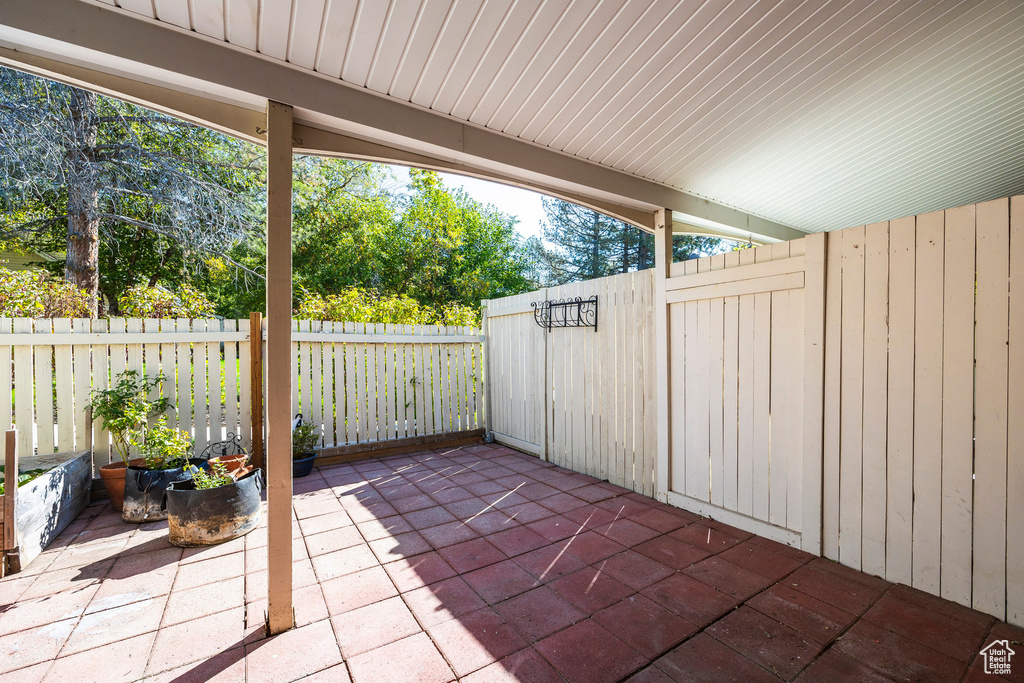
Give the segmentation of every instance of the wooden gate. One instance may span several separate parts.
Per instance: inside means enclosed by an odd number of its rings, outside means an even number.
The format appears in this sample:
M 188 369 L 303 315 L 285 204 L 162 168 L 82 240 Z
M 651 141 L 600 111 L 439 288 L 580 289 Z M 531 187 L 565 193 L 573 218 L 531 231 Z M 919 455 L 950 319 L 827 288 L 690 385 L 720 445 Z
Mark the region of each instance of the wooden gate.
M 483 321 L 487 367 L 486 396 L 487 425 L 492 437 L 497 441 L 543 458 L 547 441 L 545 431 L 547 426 L 545 388 L 547 362 L 545 332 L 535 323 L 531 303 L 545 299 L 547 290 L 542 290 L 485 302 Z
M 673 264 L 668 278 L 657 284 L 665 288 L 669 358 L 668 389 L 670 422 L 667 472 L 661 497 L 670 503 L 816 553 L 820 547 L 821 407 L 823 361 L 825 236 L 815 235 L 804 239 Z
M 647 270 L 578 282 L 485 303 L 485 334 L 487 339 L 489 428 L 494 439 L 563 466 L 650 496 L 654 496 L 655 434 L 652 297 L 654 272 Z M 597 296 L 597 327 L 543 329 L 535 322 L 531 303 Z

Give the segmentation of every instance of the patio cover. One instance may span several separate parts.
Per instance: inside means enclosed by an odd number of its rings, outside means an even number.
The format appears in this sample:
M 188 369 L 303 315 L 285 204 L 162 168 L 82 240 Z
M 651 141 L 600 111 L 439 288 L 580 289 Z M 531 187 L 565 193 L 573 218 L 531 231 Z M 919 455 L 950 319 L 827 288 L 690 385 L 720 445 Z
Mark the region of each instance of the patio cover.
M 538 189 L 584 203 L 651 229 L 654 210 L 671 207 L 676 232 L 714 232 L 767 242 L 1024 192 L 1021 149 L 1024 144 L 1024 4 L 997 0 L 836 2 L 622 0 L 617 2 L 554 0 L 235 0 L 1 1 L 0 58 L 9 64 L 85 82 L 258 140 L 268 98 L 295 106 L 296 148 L 454 170 Z

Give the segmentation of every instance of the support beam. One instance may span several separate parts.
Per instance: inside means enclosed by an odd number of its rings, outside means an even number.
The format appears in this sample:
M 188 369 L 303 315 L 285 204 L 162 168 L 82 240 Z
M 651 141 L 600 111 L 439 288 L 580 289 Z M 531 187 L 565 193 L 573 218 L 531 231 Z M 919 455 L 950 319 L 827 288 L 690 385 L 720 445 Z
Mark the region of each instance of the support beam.
M 258 144 L 266 144 L 265 113 L 214 99 L 98 70 L 0 46 L 0 64 L 44 78 L 137 104 L 171 116 Z
M 293 119 L 292 106 L 270 101 L 267 112 L 267 139 L 268 161 L 267 186 L 267 355 L 266 362 L 267 384 L 267 446 L 266 455 L 268 482 L 268 631 L 272 635 L 288 630 L 294 625 L 292 602 L 292 539 L 291 516 L 292 480 L 291 445 L 291 389 L 292 375 L 291 336 L 292 286 L 292 135 Z M 258 331 L 253 338 L 258 341 Z
M 673 231 L 672 211 L 667 208 L 656 212 L 654 217 L 655 243 L 654 304 L 657 448 L 655 492 L 657 499 L 664 502 L 668 493 L 670 480 L 671 428 L 672 413 L 670 399 L 671 344 L 668 307 L 666 297 L 666 285 L 671 272 Z

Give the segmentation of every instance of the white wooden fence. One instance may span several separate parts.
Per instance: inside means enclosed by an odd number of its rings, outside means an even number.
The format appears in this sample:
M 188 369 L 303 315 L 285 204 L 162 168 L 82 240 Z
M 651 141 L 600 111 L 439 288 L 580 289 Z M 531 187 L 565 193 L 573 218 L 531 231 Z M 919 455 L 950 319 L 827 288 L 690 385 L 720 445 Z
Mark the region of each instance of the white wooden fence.
M 668 383 L 671 417 L 665 492 L 660 492 L 672 503 L 816 553 L 820 546 L 820 483 L 820 445 L 804 450 L 805 432 L 817 423 L 820 444 L 821 400 L 805 402 L 805 383 L 822 385 L 821 338 L 824 311 L 820 303 L 824 273 L 824 236 L 818 236 L 673 264 L 665 283 L 670 357 Z
M 167 411 L 168 424 L 193 433 L 198 450 L 228 432 L 239 434 L 248 446 L 251 440 L 248 320 L 39 319 L 0 319 L 0 366 L 7 364 L 12 372 L 0 373 L 0 429 L 19 428 L 20 452 L 28 454 L 87 449 L 90 429 L 85 412 L 93 389 L 107 389 L 120 373 L 132 369 L 149 378 L 163 374 L 162 391 L 174 408 Z M 111 449 L 109 434 L 98 420 L 93 428 L 97 464 L 102 464 L 117 456 Z
M 124 370 L 135 370 L 146 377 L 166 376 L 161 390 L 174 407 L 167 413 L 168 423 L 193 434 L 197 450 L 234 432 L 248 448 L 252 439 L 249 320 L 51 319 L 0 319 L 0 366 L 6 363 L 12 371 L 0 374 L 0 431 L 18 426 L 21 453 L 47 453 L 88 448 L 90 431 L 85 412 L 93 390 L 105 388 Z M 321 445 L 326 447 L 481 428 L 481 338 L 478 329 L 295 321 L 294 342 L 293 412 L 323 427 Z M 117 457 L 100 420 L 92 427 L 98 465 Z
M 1022 196 L 806 237 L 792 242 L 674 264 L 664 281 L 667 329 L 620 322 L 649 320 L 652 303 L 650 271 L 487 303 L 494 436 L 561 464 L 646 492 L 647 450 L 654 451 L 656 430 L 646 421 L 653 412 L 647 382 L 653 368 L 650 336 L 664 334 L 669 352 L 668 383 L 670 442 L 658 498 L 828 557 L 854 568 L 926 591 L 1024 626 L 1024 286 L 1024 200 Z M 616 329 L 614 344 L 587 329 L 540 333 L 530 316 L 529 300 L 599 293 L 600 320 Z M 605 424 L 617 435 L 642 416 L 642 436 L 632 437 L 632 463 L 643 463 L 643 477 L 631 479 L 612 463 L 623 449 L 619 440 L 606 452 Z M 632 299 L 615 293 L 631 277 Z M 635 401 L 620 401 L 619 386 Z
M 486 302 L 485 324 L 492 435 L 498 441 L 538 455 L 555 463 L 649 495 L 654 495 L 654 431 L 651 297 L 652 274 L 648 270 L 547 289 Z M 549 332 L 535 323 L 531 302 L 598 295 L 598 328 L 555 328 Z
M 483 429 L 483 408 L 482 336 L 478 329 L 462 327 L 294 321 L 293 339 L 297 360 L 297 381 L 293 381 L 292 413 L 323 427 L 322 443 L 325 447 L 356 444 L 399 438 Z
M 1024 268 L 1024 197 L 1014 197 L 830 233 L 828 251 L 824 465 L 824 555 L 854 568 L 930 592 L 1018 624 L 1024 624 Z

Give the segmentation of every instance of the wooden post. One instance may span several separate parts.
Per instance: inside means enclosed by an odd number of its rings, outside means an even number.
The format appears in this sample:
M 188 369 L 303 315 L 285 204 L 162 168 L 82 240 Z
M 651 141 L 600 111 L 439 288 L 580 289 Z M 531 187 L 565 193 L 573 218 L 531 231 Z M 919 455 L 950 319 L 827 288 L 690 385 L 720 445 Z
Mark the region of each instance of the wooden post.
M 489 443 L 493 441 L 492 430 L 491 387 L 489 333 L 489 324 L 487 312 L 489 300 L 482 300 L 481 305 L 481 328 L 484 339 L 481 345 L 481 349 L 484 362 L 482 364 L 484 393 L 483 400 L 485 441 Z
M 292 259 L 292 144 L 293 114 L 291 106 L 269 101 L 267 115 L 267 138 L 268 168 L 267 191 L 267 443 L 266 459 L 268 475 L 268 633 L 273 636 L 294 626 L 292 602 L 292 538 L 291 515 L 292 477 L 291 450 L 291 391 L 293 358 L 291 353 Z M 252 393 L 258 393 L 259 385 L 255 385 Z
M 823 524 L 824 393 L 825 357 L 824 351 L 826 298 L 825 287 L 828 233 L 809 234 L 805 239 L 805 277 L 804 401 L 802 497 L 801 549 L 815 555 L 821 555 Z
M 264 389 L 263 370 L 262 312 L 250 312 L 250 406 L 252 430 L 251 450 L 253 466 L 265 469 L 264 452 L 264 412 L 263 393 Z
M 17 430 L 6 431 L 5 446 L 5 487 L 2 501 L 3 533 L 2 554 L 0 554 L 0 575 L 20 571 L 20 564 L 18 557 L 18 543 L 15 512 L 18 487 L 18 475 L 19 471 L 18 454 L 18 441 Z
M 655 483 L 655 497 L 662 502 L 666 500 L 670 482 L 671 430 L 672 411 L 670 402 L 671 398 L 670 376 L 671 366 L 671 346 L 669 316 L 666 298 L 666 283 L 671 271 L 673 234 L 672 213 L 670 209 L 660 209 L 655 214 L 654 326 L 654 338 L 656 395 L 657 453 Z

